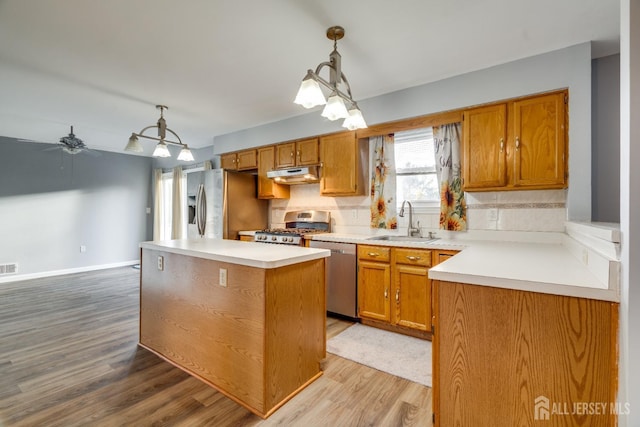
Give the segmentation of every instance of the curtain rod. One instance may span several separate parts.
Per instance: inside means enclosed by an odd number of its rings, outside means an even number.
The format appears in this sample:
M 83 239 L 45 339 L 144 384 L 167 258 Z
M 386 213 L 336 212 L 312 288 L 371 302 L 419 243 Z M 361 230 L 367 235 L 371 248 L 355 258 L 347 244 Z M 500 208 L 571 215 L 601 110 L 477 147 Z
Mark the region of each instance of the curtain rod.
M 183 172 L 187 173 L 194 172 L 202 170 L 204 170 L 205 164 L 207 162 L 212 163 L 212 162 L 208 160 L 199 163 L 183 166 Z M 174 168 L 162 168 L 162 173 L 170 173 L 172 172 Z

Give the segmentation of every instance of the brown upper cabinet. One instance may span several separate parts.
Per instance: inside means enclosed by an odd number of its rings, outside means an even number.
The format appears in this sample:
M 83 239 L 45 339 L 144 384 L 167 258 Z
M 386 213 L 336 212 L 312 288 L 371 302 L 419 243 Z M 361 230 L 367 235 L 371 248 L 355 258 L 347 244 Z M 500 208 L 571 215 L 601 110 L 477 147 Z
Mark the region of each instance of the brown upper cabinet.
M 307 139 L 279 144 L 275 146 L 275 167 L 276 169 L 300 166 L 317 165 L 319 162 L 319 155 L 318 138 Z
M 250 149 L 237 152 L 225 154 L 221 155 L 221 168 L 225 169 L 242 171 L 247 170 L 257 169 L 258 165 L 257 160 L 257 149 Z
M 465 191 L 514 190 L 567 188 L 566 111 L 567 91 L 553 93 L 464 110 L 463 151 L 463 174 Z
M 513 102 L 513 132 L 515 143 L 513 183 L 516 187 L 529 186 L 545 186 L 549 188 L 564 188 L 566 183 L 566 115 L 565 110 L 566 92 L 562 92 Z
M 464 186 L 466 191 L 479 188 L 501 187 L 507 184 L 506 163 L 507 104 L 499 104 L 467 110 L 464 114 L 463 147 L 463 166 Z
M 258 149 L 258 198 L 263 199 L 290 198 L 290 187 L 287 185 L 278 184 L 272 179 L 267 177 L 267 172 L 274 169 L 275 165 L 275 156 L 276 146 L 269 146 Z
M 356 135 L 353 131 L 324 136 L 320 138 L 320 159 L 322 167 L 320 182 L 320 194 L 324 196 L 348 196 L 364 194 L 364 174 L 366 170 L 368 139 L 356 139 Z

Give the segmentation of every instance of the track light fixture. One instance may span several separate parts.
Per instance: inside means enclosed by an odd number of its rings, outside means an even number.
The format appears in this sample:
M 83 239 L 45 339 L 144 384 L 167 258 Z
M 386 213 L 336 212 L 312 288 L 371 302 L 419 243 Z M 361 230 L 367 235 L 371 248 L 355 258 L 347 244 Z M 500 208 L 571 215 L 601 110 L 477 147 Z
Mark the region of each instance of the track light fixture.
M 169 107 L 162 105 L 156 105 L 156 108 L 161 110 L 161 115 L 156 125 L 151 125 L 144 128 L 138 133 L 132 133 L 132 134 L 124 151 L 139 152 L 143 152 L 143 148 L 137 138 L 145 138 L 159 141 L 152 155 L 154 157 L 171 157 L 167 144 L 177 145 L 182 147 L 177 158 L 178 160 L 185 161 L 194 161 L 194 158 L 187 144 L 182 143 L 180 137 L 173 131 L 166 127 L 166 122 L 163 116 L 163 111 Z M 158 138 L 150 136 L 144 135 L 144 132 L 153 128 L 158 128 Z M 166 140 L 166 132 L 169 132 L 177 138 L 178 142 Z
M 321 115 L 331 120 L 344 119 L 343 127 L 353 130 L 367 127 L 366 123 L 359 108 L 352 97 L 350 86 L 346 77 L 341 70 L 341 57 L 337 50 L 337 40 L 342 39 L 345 33 L 344 27 L 334 26 L 328 29 L 326 34 L 329 39 L 334 41 L 334 49 L 330 54 L 330 61 L 319 64 L 315 71 L 309 69 L 301 84 L 294 102 L 306 108 L 310 108 L 320 105 L 326 105 Z M 329 67 L 329 82 L 318 75 L 324 66 Z M 324 98 L 320 85 L 328 89 L 330 93 L 328 100 Z M 346 89 L 346 93 L 338 87 L 342 84 Z

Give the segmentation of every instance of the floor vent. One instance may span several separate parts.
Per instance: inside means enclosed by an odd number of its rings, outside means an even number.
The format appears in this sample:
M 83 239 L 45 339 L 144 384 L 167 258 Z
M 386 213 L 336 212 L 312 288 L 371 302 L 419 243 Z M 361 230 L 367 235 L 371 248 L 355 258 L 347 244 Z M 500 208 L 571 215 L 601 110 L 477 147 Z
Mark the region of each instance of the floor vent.
M 11 263 L 7 264 L 0 264 L 0 275 L 14 274 L 17 273 L 18 269 L 18 264 L 16 263 Z

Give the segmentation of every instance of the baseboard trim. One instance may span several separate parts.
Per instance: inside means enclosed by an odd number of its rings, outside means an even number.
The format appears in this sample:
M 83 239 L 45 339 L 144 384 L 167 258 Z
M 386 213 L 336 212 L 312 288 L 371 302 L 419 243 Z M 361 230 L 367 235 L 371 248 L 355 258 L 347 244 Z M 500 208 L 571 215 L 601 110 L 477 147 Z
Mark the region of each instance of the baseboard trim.
M 0 278 L 0 284 L 19 281 L 48 277 L 85 272 L 106 269 L 139 264 L 141 260 L 132 260 L 130 261 L 125 261 L 116 263 L 97 265 L 67 269 L 24 274 L 18 274 Z

